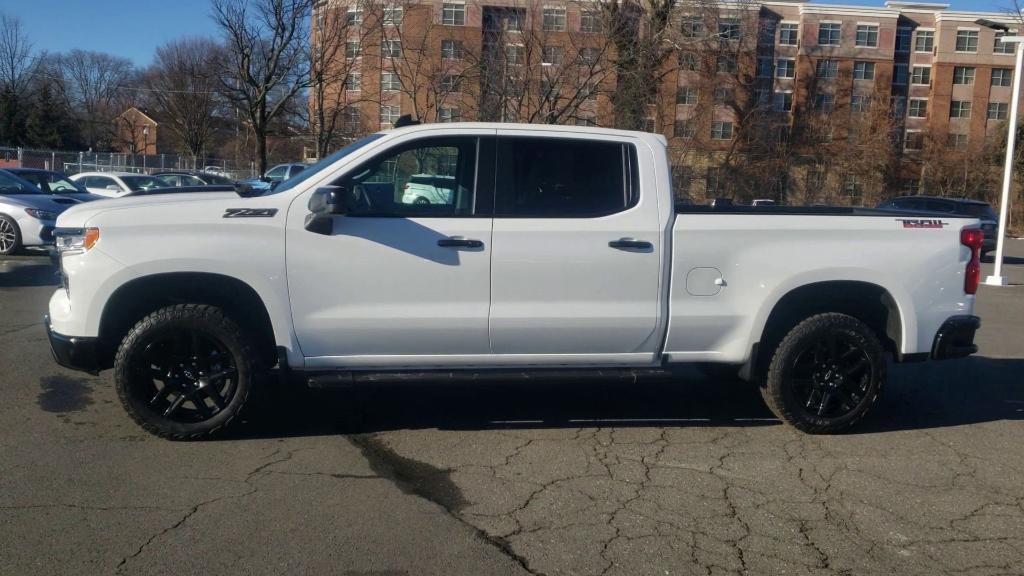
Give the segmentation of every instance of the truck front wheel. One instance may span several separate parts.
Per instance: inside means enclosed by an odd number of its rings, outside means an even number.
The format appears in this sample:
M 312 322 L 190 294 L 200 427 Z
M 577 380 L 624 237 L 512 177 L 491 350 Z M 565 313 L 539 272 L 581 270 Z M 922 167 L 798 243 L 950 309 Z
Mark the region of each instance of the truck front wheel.
M 847 429 L 866 415 L 880 393 L 886 377 L 886 362 L 883 348 L 874 332 L 862 322 L 850 316 L 836 313 L 824 313 L 807 318 L 789 332 L 775 350 L 761 391 L 766 404 L 778 418 L 800 430 L 811 433 L 835 433 Z
M 253 388 L 258 366 L 255 350 L 241 329 L 217 307 L 207 305 L 183 304 L 162 308 L 146 316 L 132 328 L 122 342 L 115 358 L 114 371 L 117 393 L 128 414 L 142 427 L 151 433 L 169 439 L 195 439 L 209 436 L 223 430 L 239 416 Z

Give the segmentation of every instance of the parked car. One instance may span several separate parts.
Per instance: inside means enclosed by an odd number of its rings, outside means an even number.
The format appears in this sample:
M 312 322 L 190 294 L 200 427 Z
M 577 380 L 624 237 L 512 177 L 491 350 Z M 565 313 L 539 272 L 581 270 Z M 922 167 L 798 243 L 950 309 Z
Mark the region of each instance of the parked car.
M 287 164 L 280 164 L 275 166 L 266 172 L 264 176 L 257 178 L 241 180 L 239 184 L 250 185 L 252 189 L 259 191 L 268 191 L 274 188 L 278 184 L 293 177 L 306 169 L 307 165 L 300 163 L 291 163 Z
M 123 197 L 130 197 L 147 196 L 171 194 L 199 193 L 219 193 L 228 192 L 233 193 L 237 190 L 234 185 L 202 185 L 198 186 L 171 186 L 159 188 L 153 188 L 140 190 L 127 193 Z
M 171 186 L 194 186 L 217 185 L 234 185 L 234 180 L 218 174 L 203 172 L 181 171 L 161 171 L 153 174 L 153 176 L 165 182 Z
M 126 195 L 130 192 L 155 188 L 167 187 L 167 183 L 153 176 L 124 172 L 83 172 L 70 177 L 72 181 L 81 184 L 91 193 L 107 197 L 120 197 Z
M 996 249 L 998 230 L 998 217 L 990 205 L 983 201 L 961 198 L 953 198 L 929 196 L 901 196 L 879 205 L 878 209 L 914 212 L 942 214 L 942 215 L 955 214 L 979 219 L 984 237 L 982 252 L 983 256 Z
M 408 182 L 404 185 L 402 203 L 407 204 L 450 204 L 455 184 L 455 177 L 442 175 L 438 176 L 427 174 L 416 174 L 411 176 Z
M 974 334 L 981 321 L 973 314 L 982 237 L 977 218 L 953 213 L 913 218 L 874 209 L 673 205 L 669 158 L 664 137 L 651 133 L 568 126 L 475 123 L 418 125 L 381 132 L 355 142 L 265 195 L 161 195 L 79 205 L 60 215 L 55 233 L 66 283 L 51 296 L 47 329 L 54 356 L 61 365 L 94 372 L 113 367 L 115 388 L 127 412 L 146 430 L 169 439 L 206 437 L 230 426 L 275 364 L 283 381 L 317 388 L 424 374 L 570 370 L 574 375 L 661 370 L 696 364 L 724 365 L 756 385 L 776 417 L 805 432 L 828 433 L 847 429 L 865 416 L 886 383 L 887 363 L 959 357 L 975 353 Z M 414 176 L 454 174 L 451 196 L 445 204 L 405 204 L 396 195 Z
M 754 199 L 751 204 L 753 206 L 773 206 L 777 204 L 775 200 L 771 199 Z
M 27 246 L 42 246 L 53 243 L 52 231 L 58 215 L 69 207 L 81 203 L 73 198 L 45 193 L 31 183 L 3 170 L 0 170 L 0 255 L 10 255 Z
M 84 202 L 102 199 L 103 197 L 89 192 L 84 186 L 71 180 L 69 176 L 61 172 L 40 169 L 26 168 L 7 168 L 6 171 L 31 183 L 45 193 L 70 197 L 80 202 Z

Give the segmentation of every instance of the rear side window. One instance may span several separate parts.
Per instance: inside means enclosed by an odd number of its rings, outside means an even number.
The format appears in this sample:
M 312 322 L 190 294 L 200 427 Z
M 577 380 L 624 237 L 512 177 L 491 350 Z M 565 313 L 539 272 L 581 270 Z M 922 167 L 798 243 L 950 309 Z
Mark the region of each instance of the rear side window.
M 597 217 L 623 211 L 635 205 L 638 186 L 636 182 L 636 155 L 634 146 L 620 143 L 557 138 L 508 137 L 499 139 L 497 158 L 496 191 L 496 217 L 576 218 Z
M 990 220 L 997 220 L 998 217 L 992 208 L 986 204 L 980 204 L 964 203 L 961 207 L 960 212 L 976 218 Z
M 955 211 L 955 203 L 938 200 L 928 200 L 925 204 L 925 209 L 928 211 L 954 213 Z

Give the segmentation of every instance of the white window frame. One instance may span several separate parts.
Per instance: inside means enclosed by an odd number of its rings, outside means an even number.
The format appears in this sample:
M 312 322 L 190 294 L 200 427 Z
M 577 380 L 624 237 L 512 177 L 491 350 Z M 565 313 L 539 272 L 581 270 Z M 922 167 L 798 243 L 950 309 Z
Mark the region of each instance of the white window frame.
M 912 43 L 912 52 L 917 53 L 925 53 L 930 54 L 934 52 L 935 32 L 935 28 L 917 28 L 915 31 Z M 931 48 L 927 50 L 918 50 L 918 38 L 921 32 L 929 33 L 928 39 L 929 38 L 931 42 Z
M 1009 113 L 1009 103 L 1005 102 L 994 102 L 990 101 L 987 108 L 986 115 L 986 120 L 990 120 L 999 121 L 1007 120 Z M 1002 117 L 993 118 L 991 115 L 992 107 L 994 105 L 1000 107 L 1003 111 Z
M 903 145 L 903 150 L 912 152 L 921 151 L 923 148 L 923 141 L 921 148 L 908 148 L 906 144 L 910 141 L 909 134 L 920 134 L 924 131 L 920 129 L 906 129 L 905 133 Z
M 774 92 L 772 105 L 775 112 L 791 112 L 794 104 L 793 96 L 794 90 L 780 90 Z M 785 97 L 788 95 L 790 99 L 788 108 L 779 105 L 785 103 Z
M 991 67 L 990 85 L 993 87 L 1012 87 L 1013 83 L 1013 68 Z M 1009 75 L 1009 78 L 1006 84 L 996 84 L 994 80 L 997 71 L 999 71 L 1001 76 Z
M 542 9 L 542 30 L 548 32 L 563 32 L 567 30 L 567 9 L 563 6 L 545 5 Z
M 387 58 L 400 58 L 402 54 L 401 40 L 397 39 L 386 39 L 382 41 L 381 50 L 382 57 Z M 398 50 L 395 50 L 396 46 Z
M 381 72 L 381 91 L 396 92 L 402 89 L 400 76 L 397 72 L 385 70 Z M 398 87 L 396 88 L 389 86 L 394 86 L 395 82 L 397 82 Z
M 929 99 L 924 97 L 912 97 L 908 99 L 906 109 L 907 117 L 912 118 L 923 119 L 928 117 L 928 105 Z M 911 111 L 912 111 L 914 102 L 924 102 L 925 110 L 923 115 L 913 115 Z
M 401 116 L 401 107 L 398 105 L 382 105 L 380 110 L 379 121 L 382 126 L 392 126 Z M 394 118 L 390 120 L 385 120 L 385 110 L 391 111 L 392 110 L 397 110 L 397 112 L 393 115 L 389 113 L 387 118 Z
M 853 76 L 854 81 L 874 81 L 875 77 L 876 67 L 876 63 L 872 61 L 858 60 L 854 61 Z M 857 68 L 858 64 L 864 65 L 865 70 L 870 69 L 870 77 L 860 78 L 857 77 Z
M 931 70 L 932 66 L 929 64 L 913 64 L 910 70 L 910 74 L 908 80 L 910 85 L 925 86 L 931 86 Z M 928 81 L 922 83 L 914 81 L 914 71 L 918 69 L 927 70 Z
M 779 21 L 779 37 L 778 42 L 780 46 L 795 46 L 799 44 L 799 28 L 800 30 L 799 22 L 795 21 Z M 786 29 L 787 33 L 791 30 L 796 33 L 792 43 L 786 43 L 782 42 L 783 34 L 782 36 L 783 26 L 792 26 L 792 29 L 788 28 Z
M 973 86 L 976 80 L 977 68 L 974 66 L 954 66 L 953 83 L 954 86 L 958 85 L 965 86 Z M 969 82 L 957 82 L 957 71 L 963 71 L 963 79 L 969 79 Z
M 776 60 L 775 77 L 780 78 L 791 79 L 795 78 L 796 66 L 796 60 L 791 58 L 778 58 Z M 788 75 L 781 75 L 784 68 L 791 74 Z M 779 64 L 783 62 L 790 63 L 784 67 Z
M 954 51 L 957 53 L 977 54 L 980 41 L 980 28 L 958 27 L 956 31 L 957 33 L 954 39 Z M 974 41 L 974 50 L 960 50 L 958 47 L 960 35 L 961 32 L 975 32 Z
M 734 136 L 734 123 L 731 121 L 713 121 L 711 128 L 711 140 L 716 141 L 731 141 Z M 728 126 L 728 137 L 716 137 L 716 125 L 720 125 L 718 131 L 720 135 L 724 135 L 725 127 Z
M 830 21 L 823 20 L 818 23 L 818 29 L 817 44 L 820 46 L 840 46 L 842 39 L 842 21 Z M 825 44 L 821 43 L 821 29 L 823 25 L 839 25 L 838 34 L 839 32 L 838 41 L 834 43 L 830 42 Z M 831 40 L 831 29 L 829 32 L 829 40 Z
M 451 26 L 465 26 L 466 22 L 466 6 L 464 1 L 444 1 L 442 4 L 442 16 L 441 21 L 442 25 Z M 450 13 L 451 18 L 448 17 Z
M 970 119 L 973 112 L 973 102 L 969 100 L 951 100 L 950 105 L 950 113 L 949 118 L 954 119 Z M 963 115 L 964 107 L 965 103 L 967 106 L 967 116 Z M 953 115 L 954 105 L 957 105 L 957 115 Z
M 857 22 L 855 30 L 855 48 L 862 48 L 877 49 L 878 47 L 880 31 L 880 27 L 879 23 L 871 22 Z M 861 28 L 868 28 L 865 32 L 869 40 L 873 29 L 874 34 L 874 44 L 860 44 L 858 36 L 861 32 Z

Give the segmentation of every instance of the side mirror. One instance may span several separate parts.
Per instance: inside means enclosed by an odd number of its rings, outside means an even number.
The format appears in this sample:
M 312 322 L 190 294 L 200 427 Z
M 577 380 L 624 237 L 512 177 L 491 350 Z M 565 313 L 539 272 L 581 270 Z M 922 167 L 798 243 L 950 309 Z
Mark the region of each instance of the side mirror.
M 305 228 L 309 231 L 320 234 L 329 235 L 333 230 L 333 216 L 346 214 L 351 211 L 352 203 L 351 194 L 342 186 L 326 186 L 316 190 L 309 200 L 308 207 L 310 211 L 305 220 Z

